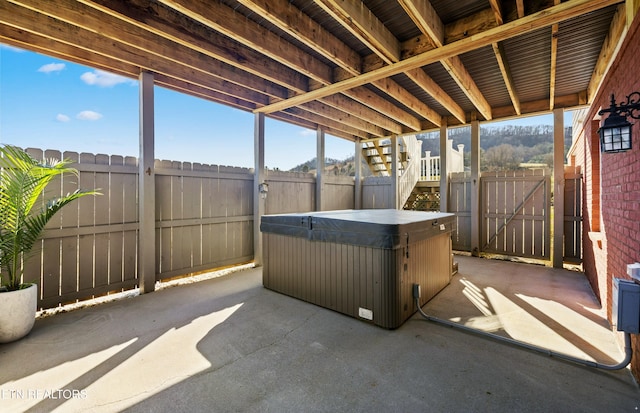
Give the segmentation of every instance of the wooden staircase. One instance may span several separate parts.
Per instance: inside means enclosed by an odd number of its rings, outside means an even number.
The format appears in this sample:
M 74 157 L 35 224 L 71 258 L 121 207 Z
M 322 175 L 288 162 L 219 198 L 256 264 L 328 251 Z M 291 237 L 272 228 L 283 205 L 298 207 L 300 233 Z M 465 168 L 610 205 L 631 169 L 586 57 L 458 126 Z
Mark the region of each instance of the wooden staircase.
M 398 159 L 397 204 L 404 209 L 431 211 L 440 211 L 440 156 L 431 156 L 430 152 L 425 152 L 423 157 L 421 153 L 421 142 L 413 135 L 398 136 Z M 392 139 L 388 138 L 373 140 L 362 142 L 362 153 L 373 175 L 393 179 Z M 452 140 L 448 140 L 447 145 L 448 172 L 464 172 L 464 145 L 459 145 L 454 149 Z
M 398 136 L 398 148 L 397 152 L 398 156 L 397 168 L 398 182 L 398 205 L 405 205 L 406 201 L 409 197 L 420 177 L 421 159 L 421 143 L 414 135 Z M 388 177 L 393 179 L 393 167 L 394 163 L 392 157 L 393 150 L 391 139 L 387 138 L 363 142 L 362 147 L 362 154 L 374 176 Z

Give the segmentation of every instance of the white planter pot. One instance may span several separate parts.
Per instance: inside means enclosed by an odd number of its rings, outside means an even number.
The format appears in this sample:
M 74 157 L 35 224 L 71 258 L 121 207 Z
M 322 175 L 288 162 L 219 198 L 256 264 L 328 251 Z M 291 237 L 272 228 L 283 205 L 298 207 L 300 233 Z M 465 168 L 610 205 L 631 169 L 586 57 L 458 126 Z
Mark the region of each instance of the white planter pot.
M 38 289 L 36 283 L 28 288 L 9 292 L 0 292 L 0 343 L 8 343 L 19 339 L 27 335 L 31 330 L 34 324 L 37 305 L 37 295 Z

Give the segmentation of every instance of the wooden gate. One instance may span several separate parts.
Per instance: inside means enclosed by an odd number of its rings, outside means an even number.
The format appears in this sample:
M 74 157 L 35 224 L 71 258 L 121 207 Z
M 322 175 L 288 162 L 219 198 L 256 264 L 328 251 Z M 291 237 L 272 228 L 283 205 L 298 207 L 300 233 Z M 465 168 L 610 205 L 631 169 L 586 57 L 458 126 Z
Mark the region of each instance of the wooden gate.
M 551 174 L 548 169 L 538 169 L 536 170 L 489 172 L 482 174 L 481 183 L 481 209 L 482 213 L 481 236 L 481 250 L 485 252 L 534 258 L 550 259 L 550 226 Z

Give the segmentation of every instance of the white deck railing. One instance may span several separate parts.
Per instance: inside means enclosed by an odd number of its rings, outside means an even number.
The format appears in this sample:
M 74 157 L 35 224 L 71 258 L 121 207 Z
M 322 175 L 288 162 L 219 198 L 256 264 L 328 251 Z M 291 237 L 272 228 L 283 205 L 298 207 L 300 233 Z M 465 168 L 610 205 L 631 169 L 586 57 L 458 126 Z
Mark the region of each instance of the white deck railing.
M 425 156 L 421 158 L 420 169 L 420 181 L 439 181 L 441 172 L 441 163 L 440 156 L 431 156 L 430 151 L 425 151 Z M 453 142 L 449 138 L 447 148 L 447 158 L 449 162 L 448 172 L 464 172 L 464 154 L 463 156 L 464 145 L 460 144 L 459 143 L 457 151 L 453 149 Z
M 407 200 L 408 199 L 420 176 L 420 170 L 421 160 L 420 156 L 422 144 L 414 135 L 401 136 L 403 145 L 405 146 L 406 158 L 402 174 L 398 180 L 398 201 L 400 206 L 404 205 Z

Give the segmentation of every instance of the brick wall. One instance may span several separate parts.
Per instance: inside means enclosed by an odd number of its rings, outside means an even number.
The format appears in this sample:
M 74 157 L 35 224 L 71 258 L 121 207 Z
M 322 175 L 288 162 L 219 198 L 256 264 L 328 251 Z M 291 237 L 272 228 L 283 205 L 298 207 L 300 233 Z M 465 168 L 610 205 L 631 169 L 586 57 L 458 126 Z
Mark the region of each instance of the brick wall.
M 640 121 L 633 121 L 633 149 L 623 153 L 599 154 L 598 121 L 588 121 L 595 118 L 599 109 L 608 107 L 611 93 L 615 95 L 617 101 L 626 100 L 626 95 L 640 90 L 640 73 L 637 69 L 637 58 L 640 54 L 640 16 L 637 15 L 629 30 L 628 34 L 591 107 L 586 116 L 585 125 L 572 151 L 576 164 L 581 165 L 584 175 L 584 244 L 584 270 L 596 294 L 610 317 L 611 311 L 613 277 L 626 278 L 626 267 L 628 263 L 640 262 Z M 634 348 L 634 357 L 632 363 L 632 370 L 636 378 L 640 378 L 640 339 L 635 335 L 632 340 Z

